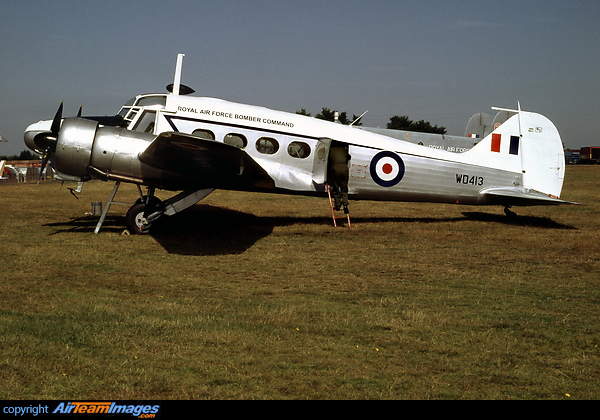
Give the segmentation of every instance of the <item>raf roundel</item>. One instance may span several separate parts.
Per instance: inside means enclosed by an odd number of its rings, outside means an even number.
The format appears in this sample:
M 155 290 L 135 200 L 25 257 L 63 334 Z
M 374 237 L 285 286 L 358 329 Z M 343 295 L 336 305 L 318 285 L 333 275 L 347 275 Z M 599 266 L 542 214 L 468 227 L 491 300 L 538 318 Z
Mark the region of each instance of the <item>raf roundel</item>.
M 387 151 L 383 151 L 376 154 L 371 161 L 370 168 L 370 173 L 373 180 L 379 185 L 385 187 L 390 187 L 396 185 L 403 178 L 405 171 L 405 166 L 403 161 L 397 154 Z

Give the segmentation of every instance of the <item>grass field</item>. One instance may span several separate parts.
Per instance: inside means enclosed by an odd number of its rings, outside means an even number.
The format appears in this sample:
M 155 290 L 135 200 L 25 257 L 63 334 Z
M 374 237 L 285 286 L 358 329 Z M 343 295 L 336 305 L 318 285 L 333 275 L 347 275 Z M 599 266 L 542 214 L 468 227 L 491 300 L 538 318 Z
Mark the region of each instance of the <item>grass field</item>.
M 99 235 L 92 234 L 98 217 L 88 216 L 92 201 L 105 201 L 113 185 L 90 181 L 77 200 L 59 183 L 0 185 L 0 277 L 0 399 L 598 399 L 600 387 L 600 166 L 569 166 L 562 198 L 587 204 L 583 206 L 515 208 L 520 218 L 513 222 L 505 217 L 500 207 L 471 207 L 413 203 L 351 202 L 353 229 L 332 227 L 326 199 L 217 191 L 195 207 L 166 221 L 161 232 L 151 236 L 123 236 L 125 207 L 114 205 Z M 126 202 L 136 199 L 135 187 L 123 185 L 117 198 Z

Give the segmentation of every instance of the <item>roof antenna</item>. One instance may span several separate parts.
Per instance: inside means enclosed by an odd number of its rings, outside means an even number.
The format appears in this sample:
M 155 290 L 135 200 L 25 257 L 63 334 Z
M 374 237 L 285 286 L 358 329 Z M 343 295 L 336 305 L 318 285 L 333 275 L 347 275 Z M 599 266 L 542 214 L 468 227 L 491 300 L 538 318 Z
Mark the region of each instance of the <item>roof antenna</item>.
M 349 125 L 350 126 L 352 126 L 360 120 L 365 114 L 369 112 L 367 109 L 365 112 L 364 112 Z
M 172 93 L 175 95 L 179 95 L 180 93 L 181 78 L 182 66 L 183 57 L 186 55 L 181 53 L 177 55 L 177 60 L 175 73 L 173 86 Z

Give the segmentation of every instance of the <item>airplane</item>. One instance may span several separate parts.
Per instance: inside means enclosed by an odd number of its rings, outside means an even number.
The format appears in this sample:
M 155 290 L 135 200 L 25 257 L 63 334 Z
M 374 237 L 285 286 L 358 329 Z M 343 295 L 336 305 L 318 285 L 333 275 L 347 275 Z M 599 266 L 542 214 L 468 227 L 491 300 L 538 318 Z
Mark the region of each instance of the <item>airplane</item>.
M 503 206 L 506 215 L 514 215 L 510 208 L 514 206 L 554 205 L 570 203 L 560 199 L 565 170 L 564 150 L 558 130 L 549 119 L 537 113 L 514 109 L 492 108 L 505 116 L 491 127 L 487 117 L 480 131 L 484 136 L 458 152 L 424 146 L 422 133 L 403 132 L 390 135 L 389 131 L 350 126 L 295 114 L 213 98 L 190 96 L 194 91 L 180 82 L 184 54 L 178 54 L 174 82 L 167 87 L 168 93 L 139 95 L 126 103 L 115 117 L 81 117 L 81 108 L 76 117 L 62 118 L 62 102 L 53 120 L 41 121 L 28 126 L 24 134 L 25 145 L 43 156 L 43 166 L 52 161 L 59 179 L 79 182 L 78 192 L 84 182 L 93 179 L 116 182 L 95 231 L 97 234 L 121 182 L 137 184 L 140 197 L 127 211 L 126 222 L 128 230 L 135 234 L 147 234 L 161 218 L 172 216 L 199 202 L 216 189 L 292 194 L 326 197 L 328 185 L 328 156 L 332 147 L 341 145 L 348 148 L 349 196 L 351 200 L 373 200 Z M 163 201 L 154 196 L 156 189 L 179 192 Z M 464 144 L 467 137 L 456 139 Z

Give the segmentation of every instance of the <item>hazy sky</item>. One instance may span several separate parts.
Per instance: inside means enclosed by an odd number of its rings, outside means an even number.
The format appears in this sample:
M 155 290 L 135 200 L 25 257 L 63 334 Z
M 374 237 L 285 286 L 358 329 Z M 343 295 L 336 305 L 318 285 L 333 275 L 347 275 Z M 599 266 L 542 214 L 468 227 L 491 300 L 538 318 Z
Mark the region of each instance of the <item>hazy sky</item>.
M 75 115 L 81 103 L 86 115 L 112 115 L 129 99 L 139 93 L 164 92 L 167 84 L 172 83 L 177 53 L 185 53 L 182 82 L 194 88 L 197 96 L 209 96 L 293 112 L 303 108 L 316 115 L 323 106 L 358 115 L 369 109 L 362 123 L 369 126 L 384 126 L 392 115 L 405 115 L 447 127 L 450 135 L 463 135 L 469 116 L 480 111 L 493 115 L 492 106 L 515 108 L 519 100 L 523 109 L 544 114 L 556 124 L 567 147 L 600 145 L 596 127 L 600 111 L 600 1 L 596 0 L 393 1 L 279 0 L 160 1 L 4 0 L 0 17 L 0 134 L 10 141 L 0 144 L 0 154 L 16 154 L 25 149 L 22 132 L 31 123 L 52 118 L 61 101 L 65 101 L 65 115 Z

